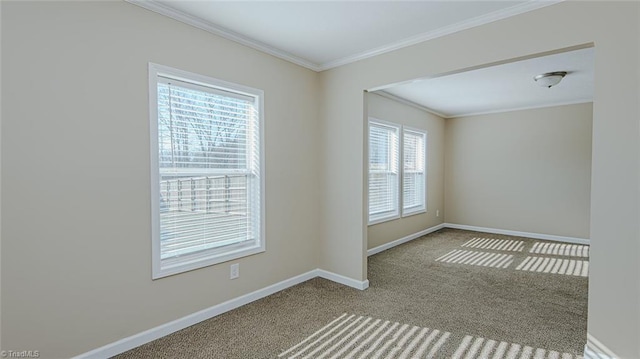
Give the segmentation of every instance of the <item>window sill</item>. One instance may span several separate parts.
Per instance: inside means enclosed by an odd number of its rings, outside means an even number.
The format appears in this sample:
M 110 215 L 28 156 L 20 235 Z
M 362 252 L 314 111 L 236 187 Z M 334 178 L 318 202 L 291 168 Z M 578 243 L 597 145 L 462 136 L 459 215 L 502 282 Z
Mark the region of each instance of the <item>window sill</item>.
M 412 216 L 426 213 L 427 212 L 426 208 L 422 209 L 421 209 L 409 212 L 403 212 L 402 214 L 402 218 L 406 218 Z

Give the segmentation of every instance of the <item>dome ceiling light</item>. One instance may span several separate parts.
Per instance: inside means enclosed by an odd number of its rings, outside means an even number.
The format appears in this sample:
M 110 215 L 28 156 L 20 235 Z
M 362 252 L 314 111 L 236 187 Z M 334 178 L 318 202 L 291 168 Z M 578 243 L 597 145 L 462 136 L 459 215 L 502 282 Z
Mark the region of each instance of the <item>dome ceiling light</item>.
M 568 73 L 564 71 L 558 71 L 556 72 L 551 72 L 538 75 L 534 77 L 534 80 L 541 86 L 549 88 L 558 84 Z

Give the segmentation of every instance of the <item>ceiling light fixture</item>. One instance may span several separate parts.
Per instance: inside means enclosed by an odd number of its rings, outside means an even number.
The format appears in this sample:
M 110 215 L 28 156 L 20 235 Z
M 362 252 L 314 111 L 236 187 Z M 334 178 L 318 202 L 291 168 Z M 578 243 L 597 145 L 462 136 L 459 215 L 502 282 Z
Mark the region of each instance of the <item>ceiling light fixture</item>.
M 568 73 L 564 71 L 560 71 L 556 72 L 551 72 L 538 75 L 533 78 L 539 84 L 544 87 L 550 88 L 558 84 Z

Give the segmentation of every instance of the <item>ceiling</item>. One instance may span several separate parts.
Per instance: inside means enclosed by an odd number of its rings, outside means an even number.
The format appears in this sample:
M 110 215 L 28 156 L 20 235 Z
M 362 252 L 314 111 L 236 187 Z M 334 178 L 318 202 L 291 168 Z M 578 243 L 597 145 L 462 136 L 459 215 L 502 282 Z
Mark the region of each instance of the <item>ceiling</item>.
M 445 118 L 465 116 L 478 114 L 588 102 L 593 101 L 594 76 L 594 48 L 588 48 L 524 60 L 430 79 L 418 80 L 384 89 L 385 93 L 421 106 Z M 532 79 L 536 75 L 554 71 L 568 71 L 567 76 L 557 85 L 550 88 L 542 87 Z
M 397 1 L 382 0 L 356 1 L 313 1 L 301 0 L 279 1 L 151 0 L 126 0 L 132 3 L 245 45 L 316 71 L 325 70 L 466 29 L 495 21 L 556 3 L 562 0 L 435 1 L 431 0 Z M 593 101 L 593 48 L 574 51 L 536 58 L 439 77 L 419 80 L 385 89 L 383 95 L 394 97 L 413 103 L 447 118 L 467 115 Z M 558 85 L 549 89 L 538 86 L 532 79 L 535 75 L 551 71 L 569 71 L 569 75 Z
M 556 3 L 560 0 L 536 1 L 532 0 L 518 1 L 357 1 L 240 1 L 135 0 L 126 0 L 132 3 L 284 59 L 317 71 L 321 71 L 465 29 L 495 21 Z

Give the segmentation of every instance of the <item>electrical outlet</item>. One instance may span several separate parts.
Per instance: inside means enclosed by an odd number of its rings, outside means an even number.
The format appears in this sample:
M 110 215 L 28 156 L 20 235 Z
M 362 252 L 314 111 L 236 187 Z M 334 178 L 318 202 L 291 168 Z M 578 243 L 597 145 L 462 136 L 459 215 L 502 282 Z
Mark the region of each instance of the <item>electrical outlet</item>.
M 439 210 L 436 210 L 436 217 L 439 217 Z
M 239 263 L 234 263 L 236 264 L 231 264 L 230 269 L 230 279 L 235 279 L 239 277 L 240 276 L 239 269 Z

